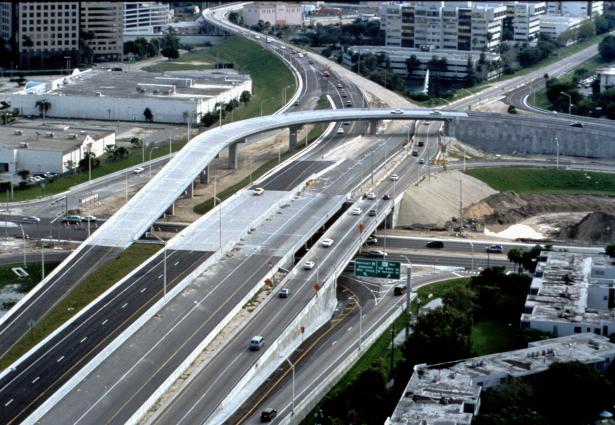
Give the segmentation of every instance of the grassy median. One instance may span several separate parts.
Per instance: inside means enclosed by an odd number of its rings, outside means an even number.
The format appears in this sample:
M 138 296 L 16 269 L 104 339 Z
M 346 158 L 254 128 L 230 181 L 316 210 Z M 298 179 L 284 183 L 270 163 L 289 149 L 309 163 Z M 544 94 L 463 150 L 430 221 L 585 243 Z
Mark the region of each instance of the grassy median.
M 82 281 L 55 306 L 25 335 L 15 345 L 7 354 L 0 359 L 0 370 L 3 370 L 76 314 L 110 287 L 128 274 L 160 249 L 159 245 L 134 244 L 115 258 L 109 261 Z
M 568 170 L 520 168 L 490 168 L 468 170 L 466 173 L 483 181 L 498 191 L 513 191 L 520 194 L 579 194 L 611 196 L 615 195 L 615 174 L 609 173 Z
M 29 261 L 26 266 L 21 262 L 0 267 L 0 289 L 5 290 L 9 290 L 9 288 L 15 292 L 20 293 L 26 293 L 32 289 L 36 284 L 40 282 L 42 274 L 41 263 Z M 45 271 L 48 275 L 60 262 L 49 262 L 45 261 Z M 29 276 L 20 278 L 11 269 L 19 267 L 25 270 Z M 2 309 L 6 310 L 13 306 L 16 303 L 11 301 L 2 302 Z

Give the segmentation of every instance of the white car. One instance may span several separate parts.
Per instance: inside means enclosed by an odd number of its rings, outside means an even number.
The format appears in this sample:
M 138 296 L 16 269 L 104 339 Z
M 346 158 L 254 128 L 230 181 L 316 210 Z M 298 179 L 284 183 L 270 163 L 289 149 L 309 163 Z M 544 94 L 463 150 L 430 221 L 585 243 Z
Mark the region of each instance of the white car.
M 337 131 L 337 134 L 344 134 L 344 129 L 341 127 L 339 127 Z
M 133 170 L 133 174 L 139 174 L 143 172 L 144 170 L 144 168 L 142 167 L 138 167 Z
M 255 196 L 260 196 L 264 194 L 265 190 L 261 187 L 258 187 L 253 190 Z
M 368 200 L 375 200 L 376 198 L 376 194 L 373 192 L 369 192 L 366 196 Z
M 303 263 L 303 269 L 308 270 L 314 269 L 315 263 L 316 262 L 309 260 Z
M 394 174 L 390 176 L 390 180 L 392 181 L 396 181 L 399 180 L 399 176 L 395 174 Z
M 332 246 L 334 242 L 333 239 L 328 238 L 324 238 L 326 239 L 323 239 L 321 245 L 324 247 L 330 247 Z
M 397 109 L 392 110 L 391 113 L 392 114 L 403 114 L 403 111 L 402 110 L 397 108 Z
M 40 218 L 35 216 L 27 216 L 29 217 L 24 217 L 22 220 L 23 223 L 36 223 L 40 222 Z
M 442 115 L 441 112 L 437 111 L 438 110 L 433 110 L 431 113 L 431 115 Z
M 362 209 L 358 207 L 356 207 L 352 209 L 351 212 L 352 215 L 361 215 L 362 211 Z
M 89 215 L 81 217 L 81 221 L 84 222 L 96 222 L 97 220 L 98 219 L 94 216 L 92 215 Z

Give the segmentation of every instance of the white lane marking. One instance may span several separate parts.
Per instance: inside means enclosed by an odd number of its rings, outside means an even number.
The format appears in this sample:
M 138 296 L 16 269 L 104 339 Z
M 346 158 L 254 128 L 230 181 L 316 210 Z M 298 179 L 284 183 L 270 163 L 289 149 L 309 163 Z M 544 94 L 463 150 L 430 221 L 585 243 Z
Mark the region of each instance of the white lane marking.
M 352 326 L 350 326 L 347 330 L 347 332 L 350 332 L 352 330 Z
M 108 321 L 108 319 L 105 319 L 101 324 L 101 325 L 105 325 Z
M 163 274 L 160 274 L 158 277 L 158 279 L 161 279 L 163 276 Z
M 452 272 L 452 274 L 458 277 L 463 277 L 462 275 L 456 272 Z
M 121 308 L 124 309 L 128 304 L 129 303 L 125 303 L 124 306 L 123 304 Z
M 57 363 L 61 362 L 64 358 L 66 356 L 61 356 L 61 357 L 57 359 Z
M 179 261 L 178 261 L 174 263 L 174 266 L 177 266 L 179 263 Z
M 11 399 L 3 405 L 6 407 L 9 406 L 13 401 L 14 400 L 13 398 Z
M 80 343 L 82 343 L 86 341 L 88 337 L 87 336 L 83 338 L 80 340 Z
M 140 293 L 142 293 L 146 291 L 147 289 L 148 288 L 144 288 L 142 289 L 141 289 Z
M 331 344 L 332 346 L 336 344 L 337 342 L 337 340 L 333 341 Z
M 36 383 L 40 378 L 41 377 L 36 377 L 35 379 L 31 381 L 32 384 Z

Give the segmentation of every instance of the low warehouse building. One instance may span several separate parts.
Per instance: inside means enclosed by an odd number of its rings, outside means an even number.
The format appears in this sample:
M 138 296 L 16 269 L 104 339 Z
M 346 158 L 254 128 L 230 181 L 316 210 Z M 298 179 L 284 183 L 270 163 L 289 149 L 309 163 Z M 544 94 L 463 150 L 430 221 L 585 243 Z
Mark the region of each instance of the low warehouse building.
M 154 73 L 139 71 L 106 71 L 90 70 L 80 72 L 76 70 L 72 75 L 31 86 L 11 96 L 12 107 L 18 109 L 22 115 L 31 116 L 43 115 L 62 118 L 181 123 L 194 122 L 203 114 L 216 111 L 216 103 L 227 103 L 234 99 L 239 101 L 242 93 L 252 91 L 251 79 L 232 70 L 224 70 Z
M 107 146 L 115 145 L 115 133 L 111 132 L 87 130 L 75 130 L 68 128 L 46 128 L 2 127 L 0 134 L 0 173 L 10 176 L 22 170 L 28 170 L 32 174 L 50 172 L 62 173 L 70 170 L 69 166 L 78 164 L 86 152 L 92 151 L 97 157 L 104 153 Z

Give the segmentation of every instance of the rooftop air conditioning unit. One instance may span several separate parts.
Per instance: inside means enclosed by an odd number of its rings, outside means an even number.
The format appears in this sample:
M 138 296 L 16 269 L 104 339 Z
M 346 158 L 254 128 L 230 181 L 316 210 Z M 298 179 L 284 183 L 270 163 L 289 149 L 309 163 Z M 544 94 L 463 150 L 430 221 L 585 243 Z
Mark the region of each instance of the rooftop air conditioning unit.
M 69 133 L 68 136 L 69 139 L 77 139 L 77 135 L 74 133 Z
M 15 130 L 14 133 L 14 135 L 19 135 L 17 136 L 23 135 L 23 134 L 22 130 Z
M 94 93 L 96 94 L 94 95 L 98 96 L 102 96 L 102 93 L 98 91 Z

